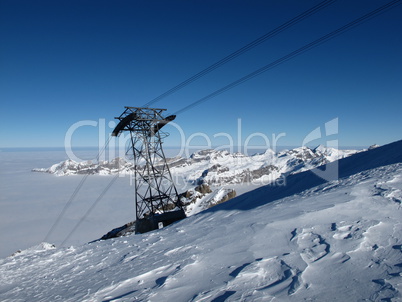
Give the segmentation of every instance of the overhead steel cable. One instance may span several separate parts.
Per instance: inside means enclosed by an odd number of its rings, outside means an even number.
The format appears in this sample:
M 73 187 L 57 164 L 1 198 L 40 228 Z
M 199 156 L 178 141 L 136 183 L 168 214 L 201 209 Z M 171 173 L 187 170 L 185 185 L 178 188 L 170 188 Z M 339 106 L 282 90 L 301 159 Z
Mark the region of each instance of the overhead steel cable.
M 47 241 L 54 230 L 58 225 L 65 214 L 65 213 L 70 206 L 82 187 L 89 175 L 90 174 L 85 174 L 83 178 L 81 179 L 79 183 L 70 197 L 67 201 L 62 210 L 58 216 L 56 220 L 51 227 L 48 232 L 44 239 L 44 242 L 48 242 Z M 102 149 L 101 149 L 96 157 L 96 159 L 98 162 L 101 155 L 102 155 L 110 141 L 111 137 L 109 137 Z
M 293 58 L 298 55 L 307 51 L 341 34 L 365 21 L 378 15 L 388 9 L 392 8 L 398 4 L 402 0 L 394 0 L 351 22 L 343 26 L 300 48 L 261 68 L 214 92 L 194 102 L 175 112 L 175 115 L 180 114 L 208 100 L 253 78 Z M 66 242 L 95 207 L 107 192 L 118 177 L 118 173 L 103 191 L 65 239 L 63 240 L 62 245 Z M 66 210 L 68 206 L 75 197 L 88 175 L 87 173 L 74 192 L 46 237 L 47 239 L 49 237 L 54 228 L 58 223 Z M 105 149 L 110 139 L 110 137 L 104 148 Z M 101 153 L 98 156 L 99 159 Z M 151 102 L 147 104 L 148 106 Z
M 75 226 L 61 243 L 60 246 L 63 246 L 65 243 L 72 235 L 78 228 L 81 224 L 92 211 L 99 202 L 104 196 L 113 184 L 117 179 L 119 175 L 119 173 L 117 173 L 112 179 L 109 183 L 104 189 L 95 201 L 88 209 Z
M 174 115 L 178 115 L 204 102 L 249 80 L 281 64 L 313 48 L 341 34 L 365 21 L 374 17 L 378 15 L 386 10 L 391 8 L 397 5 L 401 0 L 394 0 L 378 8 L 355 20 L 341 27 L 298 49 L 266 65 L 243 77 L 233 82 L 194 102 L 175 112 Z
M 269 39 L 301 21 L 317 12 L 335 2 L 337 0 L 326 0 L 321 2 L 317 5 L 304 12 L 281 25 L 239 49 L 220 60 L 206 68 L 184 81 L 177 85 L 145 104 L 143 107 L 147 107 L 174 93 L 179 90 L 197 80 L 198 79 L 239 56 L 244 53 L 248 51 Z

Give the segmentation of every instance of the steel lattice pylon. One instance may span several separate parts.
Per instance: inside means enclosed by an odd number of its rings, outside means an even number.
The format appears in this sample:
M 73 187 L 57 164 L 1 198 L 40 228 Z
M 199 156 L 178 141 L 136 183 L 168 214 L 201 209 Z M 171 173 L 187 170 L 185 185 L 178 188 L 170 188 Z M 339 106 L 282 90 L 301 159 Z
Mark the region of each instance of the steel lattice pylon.
M 125 111 L 118 117 L 120 121 L 112 133 L 112 136 L 117 136 L 123 131 L 129 131 L 130 135 L 130 145 L 126 153 L 133 154 L 134 164 L 135 194 L 136 212 L 136 233 L 142 233 L 159 228 L 159 223 L 165 226 L 175 221 L 182 219 L 186 217 L 183 209 L 164 154 L 162 146 L 162 140 L 167 134 L 161 131 L 161 128 L 169 122 L 174 120 L 175 116 L 162 117 L 162 113 L 167 109 L 146 108 L 138 107 L 126 107 Z

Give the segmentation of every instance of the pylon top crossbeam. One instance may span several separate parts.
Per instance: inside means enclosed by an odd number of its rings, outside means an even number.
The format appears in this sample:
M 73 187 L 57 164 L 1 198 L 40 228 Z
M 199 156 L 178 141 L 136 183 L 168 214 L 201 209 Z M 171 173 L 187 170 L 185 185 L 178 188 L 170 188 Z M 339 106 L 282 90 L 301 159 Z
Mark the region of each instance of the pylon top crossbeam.
M 157 108 L 139 107 L 131 107 L 125 106 L 125 111 L 118 117 L 115 119 L 121 120 L 112 133 L 112 136 L 118 136 L 121 131 L 137 131 L 141 132 L 145 131 L 149 131 L 150 136 L 154 136 L 154 134 L 171 121 L 175 119 L 174 115 L 169 116 L 165 118 L 161 115 L 166 109 Z
M 143 107 L 139 107 L 125 106 L 126 109 L 137 110 L 144 110 L 142 109 L 150 110 L 165 111 L 168 109 L 155 108 Z
M 126 110 L 118 117 L 115 118 L 121 120 L 126 116 L 129 114 L 135 114 L 135 120 L 142 121 L 154 121 L 163 120 L 164 118 L 162 115 L 163 112 L 167 110 L 167 109 L 158 108 L 138 107 L 133 107 L 125 106 Z

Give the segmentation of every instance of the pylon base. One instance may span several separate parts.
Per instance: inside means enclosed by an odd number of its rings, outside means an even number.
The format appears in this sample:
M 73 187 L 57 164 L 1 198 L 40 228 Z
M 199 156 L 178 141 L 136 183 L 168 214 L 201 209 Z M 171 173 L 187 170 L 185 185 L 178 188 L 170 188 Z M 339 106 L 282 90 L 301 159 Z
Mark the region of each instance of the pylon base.
M 147 217 L 141 219 L 137 219 L 135 227 L 135 233 L 138 234 L 144 233 L 158 229 L 159 229 L 159 223 L 162 223 L 162 227 L 164 227 L 182 219 L 186 218 L 184 210 L 180 209 L 180 210 L 151 215 Z

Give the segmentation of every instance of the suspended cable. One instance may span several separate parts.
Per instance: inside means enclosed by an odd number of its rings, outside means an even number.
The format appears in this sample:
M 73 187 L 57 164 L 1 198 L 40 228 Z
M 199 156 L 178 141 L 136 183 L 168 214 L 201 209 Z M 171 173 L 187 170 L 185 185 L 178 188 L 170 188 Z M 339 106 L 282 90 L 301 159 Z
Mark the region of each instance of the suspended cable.
M 355 20 L 347 24 L 336 30 L 331 32 L 312 42 L 251 73 L 202 98 L 175 112 L 175 115 L 180 114 L 210 99 L 247 81 L 285 62 L 341 34 L 365 21 L 378 15 L 386 10 L 395 6 L 402 0 L 394 0 Z M 307 12 L 299 16 L 284 24 L 284 28 L 280 27 L 256 40 L 214 64 L 192 77 L 171 89 L 160 96 L 149 102 L 144 106 L 148 106 L 171 94 L 194 81 L 214 69 L 238 56 L 244 52 L 261 43 L 270 37 L 276 34 L 313 13 L 313 11 L 304 16 Z M 110 182 L 76 225 L 63 241 L 61 245 L 65 243 L 78 228 L 99 202 L 117 179 L 119 175 L 118 173 Z M 81 180 L 77 187 L 69 199 L 45 238 L 46 241 L 60 221 L 66 211 L 80 190 L 89 174 L 86 174 Z M 318 10 L 326 6 L 335 1 L 335 0 L 325 1 L 312 9 Z M 110 136 L 104 147 L 98 154 L 97 161 L 105 149 L 111 138 Z M 320 5 L 324 6 L 319 8 Z M 300 20 L 296 18 L 301 18 Z
M 262 36 L 246 45 L 234 52 L 213 64 L 196 74 L 160 95 L 144 105 L 143 107 L 147 107 L 170 95 L 193 82 L 205 75 L 211 72 L 224 64 L 232 60 L 262 43 L 268 39 L 278 34 L 288 28 L 294 25 L 315 13 L 335 2 L 337 0 L 326 0 L 322 2 L 299 15 L 286 22 L 280 26 L 274 29 Z
M 64 244 L 72 235 L 78 228 L 81 224 L 92 211 L 96 206 L 99 202 L 104 196 L 119 176 L 119 174 L 116 174 L 105 188 L 92 205 L 86 212 L 67 236 L 63 241 L 60 246 L 63 246 Z
M 72 202 L 75 198 L 85 182 L 89 175 L 90 174 L 85 174 L 83 178 L 80 181 L 78 185 L 70 197 L 67 201 L 59 215 L 54 223 L 51 227 L 44 239 L 44 242 L 47 242 L 50 236 L 53 232 L 55 228 L 56 228 L 63 217 L 65 213 L 70 206 Z M 101 149 L 96 157 L 96 161 L 99 161 L 100 156 L 102 155 L 110 141 L 111 137 L 109 137 L 102 149 Z
M 180 114 L 210 99 L 219 95 L 224 92 L 229 90 L 261 74 L 293 58 L 341 34 L 365 21 L 374 17 L 378 15 L 386 10 L 395 6 L 402 0 L 394 0 L 349 23 L 343 26 L 300 48 L 278 59 L 235 81 L 194 102 L 175 112 L 174 115 Z

